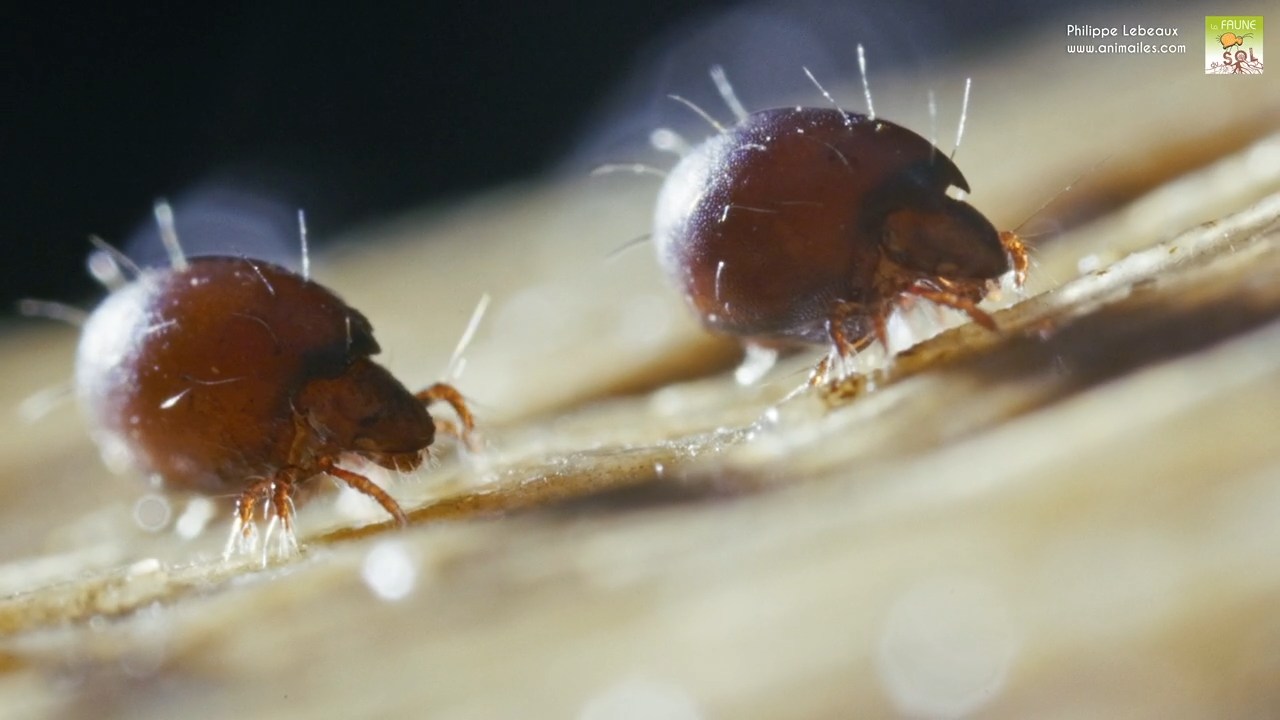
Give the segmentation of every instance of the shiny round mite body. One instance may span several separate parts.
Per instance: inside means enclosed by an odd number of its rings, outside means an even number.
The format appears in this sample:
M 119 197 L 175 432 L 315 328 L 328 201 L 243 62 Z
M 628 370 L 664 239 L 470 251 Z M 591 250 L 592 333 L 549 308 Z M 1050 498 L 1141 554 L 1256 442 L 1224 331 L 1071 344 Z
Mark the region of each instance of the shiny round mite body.
M 255 502 L 268 500 L 287 531 L 291 528 L 291 497 L 295 484 L 327 472 L 374 498 L 401 522 L 405 514 L 391 497 L 365 477 L 337 465 L 340 456 L 351 452 L 389 469 L 408 470 L 419 466 L 437 428 L 425 406 L 436 399 L 451 403 L 468 430 L 473 420 L 456 389 L 439 384 L 415 395 L 369 358 L 380 350 L 367 319 L 326 288 L 278 266 L 235 257 L 199 257 L 172 269 L 149 269 L 107 297 L 85 323 L 78 350 L 75 384 L 96 438 L 108 460 L 162 479 L 167 486 L 213 495 L 239 495 L 238 527 L 247 534 L 252 526 Z
M 886 320 L 903 296 L 914 295 L 965 311 L 988 328 L 995 325 L 976 305 L 988 292 L 989 282 L 1014 269 L 1019 280 L 1027 265 L 1024 247 L 1013 233 L 999 233 L 984 216 L 968 204 L 946 195 L 951 186 L 968 191 L 968 183 L 953 162 L 926 139 L 896 124 L 836 109 L 794 107 L 758 111 L 692 149 L 665 178 L 656 207 L 654 238 L 661 266 L 707 329 L 758 342 L 796 341 L 831 344 L 845 356 L 876 338 L 886 339 Z

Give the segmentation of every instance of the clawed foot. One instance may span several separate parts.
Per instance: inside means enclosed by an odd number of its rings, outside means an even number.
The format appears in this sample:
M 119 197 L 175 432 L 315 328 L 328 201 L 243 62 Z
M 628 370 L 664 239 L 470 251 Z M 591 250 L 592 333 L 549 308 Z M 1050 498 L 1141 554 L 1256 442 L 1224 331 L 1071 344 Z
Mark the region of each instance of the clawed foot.
M 223 556 L 224 561 L 238 555 L 249 556 L 259 552 L 259 535 L 255 509 L 262 504 L 262 515 L 267 521 L 267 527 L 261 538 L 261 564 L 264 568 L 271 559 L 286 560 L 298 554 L 301 550 L 295 534 L 294 516 L 295 512 L 291 496 L 292 482 L 282 478 L 259 480 L 242 492 L 238 500 L 230 533 L 224 547 Z

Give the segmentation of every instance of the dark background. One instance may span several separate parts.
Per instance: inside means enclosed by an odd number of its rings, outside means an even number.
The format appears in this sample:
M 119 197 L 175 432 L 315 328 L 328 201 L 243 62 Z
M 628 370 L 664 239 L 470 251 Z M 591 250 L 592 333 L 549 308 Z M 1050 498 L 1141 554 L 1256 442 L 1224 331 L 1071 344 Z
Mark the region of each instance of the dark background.
M 112 3 L 70 10 L 47 3 L 8 25 L 12 105 L 3 117 L 4 202 L 2 275 L 5 301 L 25 296 L 79 300 L 95 292 L 83 266 L 91 231 L 125 247 L 159 195 L 173 199 L 182 221 L 181 193 L 209 183 L 306 209 L 314 240 L 400 208 L 467 193 L 534 171 L 566 152 L 581 121 L 609 86 L 623 76 L 636 49 L 669 22 L 716 3 L 680 1 L 626 5 L 529 3 L 497 10 L 479 3 L 457 3 L 447 9 L 426 3 L 342 9 L 278 2 L 122 6 Z
M 724 62 L 749 107 L 761 105 L 762 86 L 805 83 L 797 68 L 807 63 L 822 77 L 848 76 L 860 40 L 880 65 L 910 63 L 924 75 L 945 53 L 1016 24 L 1045 18 L 1051 3 L 992 2 L 980 7 L 922 0 L 885 10 L 872 3 L 826 2 L 738 4 L 706 0 L 652 1 L 637 3 L 410 4 L 338 9 L 276 1 L 159 7 L 29 8 L 5 21 L 9 105 L 2 128 L 5 197 L 1 232 L 3 302 L 29 296 L 83 303 L 100 293 L 84 271 L 88 233 L 96 233 L 137 254 L 155 197 L 173 199 L 184 241 L 190 242 L 192 208 L 206 201 L 269 218 L 279 236 L 291 235 L 294 209 L 305 207 L 314 244 L 391 212 L 461 196 L 575 159 L 580 163 L 632 157 L 619 148 L 642 144 L 648 128 L 671 120 L 667 91 L 717 102 L 704 73 L 711 62 Z M 796 30 L 777 18 L 799 16 L 809 24 Z M 237 219 L 224 234 L 243 235 Z

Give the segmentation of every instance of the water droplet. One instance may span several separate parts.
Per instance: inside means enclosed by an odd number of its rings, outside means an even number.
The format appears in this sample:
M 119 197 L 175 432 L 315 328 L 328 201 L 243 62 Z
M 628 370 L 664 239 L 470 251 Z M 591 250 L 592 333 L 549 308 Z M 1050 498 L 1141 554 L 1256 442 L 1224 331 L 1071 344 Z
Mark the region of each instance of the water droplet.
M 396 601 L 404 599 L 413 591 L 417 578 L 417 570 L 403 543 L 395 540 L 388 540 L 375 545 L 365 557 L 361 571 L 362 578 L 374 594 L 383 600 Z
M 1079 274 L 1083 275 L 1094 271 L 1100 268 L 1102 263 L 1097 254 L 1090 254 L 1080 258 L 1077 262 L 1077 269 Z
M 157 532 L 165 528 L 169 523 L 172 513 L 171 506 L 165 497 L 157 494 L 147 494 L 139 498 L 135 503 L 133 509 L 134 522 L 143 530 L 149 532 Z
M 216 506 L 210 499 L 202 497 L 194 497 L 188 503 L 186 507 L 175 523 L 175 532 L 184 539 L 190 540 L 200 535 L 210 521 L 215 515 Z

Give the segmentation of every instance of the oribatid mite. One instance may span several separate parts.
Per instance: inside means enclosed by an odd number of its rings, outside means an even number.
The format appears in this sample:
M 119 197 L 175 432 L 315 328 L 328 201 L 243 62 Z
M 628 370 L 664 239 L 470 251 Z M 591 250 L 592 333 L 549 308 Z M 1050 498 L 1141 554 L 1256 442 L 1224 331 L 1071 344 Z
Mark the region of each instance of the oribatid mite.
M 968 192 L 969 184 L 954 163 L 927 139 L 895 123 L 838 108 L 787 107 L 739 114 L 739 123 L 720 131 L 688 152 L 667 176 L 657 199 L 653 236 L 661 266 L 706 328 L 754 343 L 803 342 L 829 345 L 845 358 L 878 338 L 887 345 L 887 319 L 905 297 L 914 296 L 963 311 L 984 327 L 995 329 L 992 317 L 977 307 L 996 279 L 1013 270 L 1020 285 L 1027 266 L 1026 250 L 1016 234 L 998 231 L 977 209 L 946 194 L 951 186 Z
M 457 389 L 442 383 L 413 394 L 370 357 L 380 351 L 369 321 L 330 290 L 282 267 L 241 257 L 184 257 L 177 245 L 167 205 L 156 206 L 172 259 L 171 267 L 139 270 L 129 283 L 113 291 L 88 318 L 81 335 L 76 362 L 76 389 L 103 453 L 125 460 L 135 471 L 160 478 L 166 486 L 216 496 L 237 495 L 236 527 L 243 538 L 252 534 L 256 505 L 270 506 L 286 537 L 292 539 L 292 493 L 300 483 L 325 473 L 372 497 L 401 524 L 407 519 L 398 502 L 368 478 L 339 464 L 344 455 L 357 455 L 386 468 L 407 471 L 419 466 L 438 429 L 426 406 L 442 400 L 455 409 L 465 435 L 473 428 L 473 418 Z

